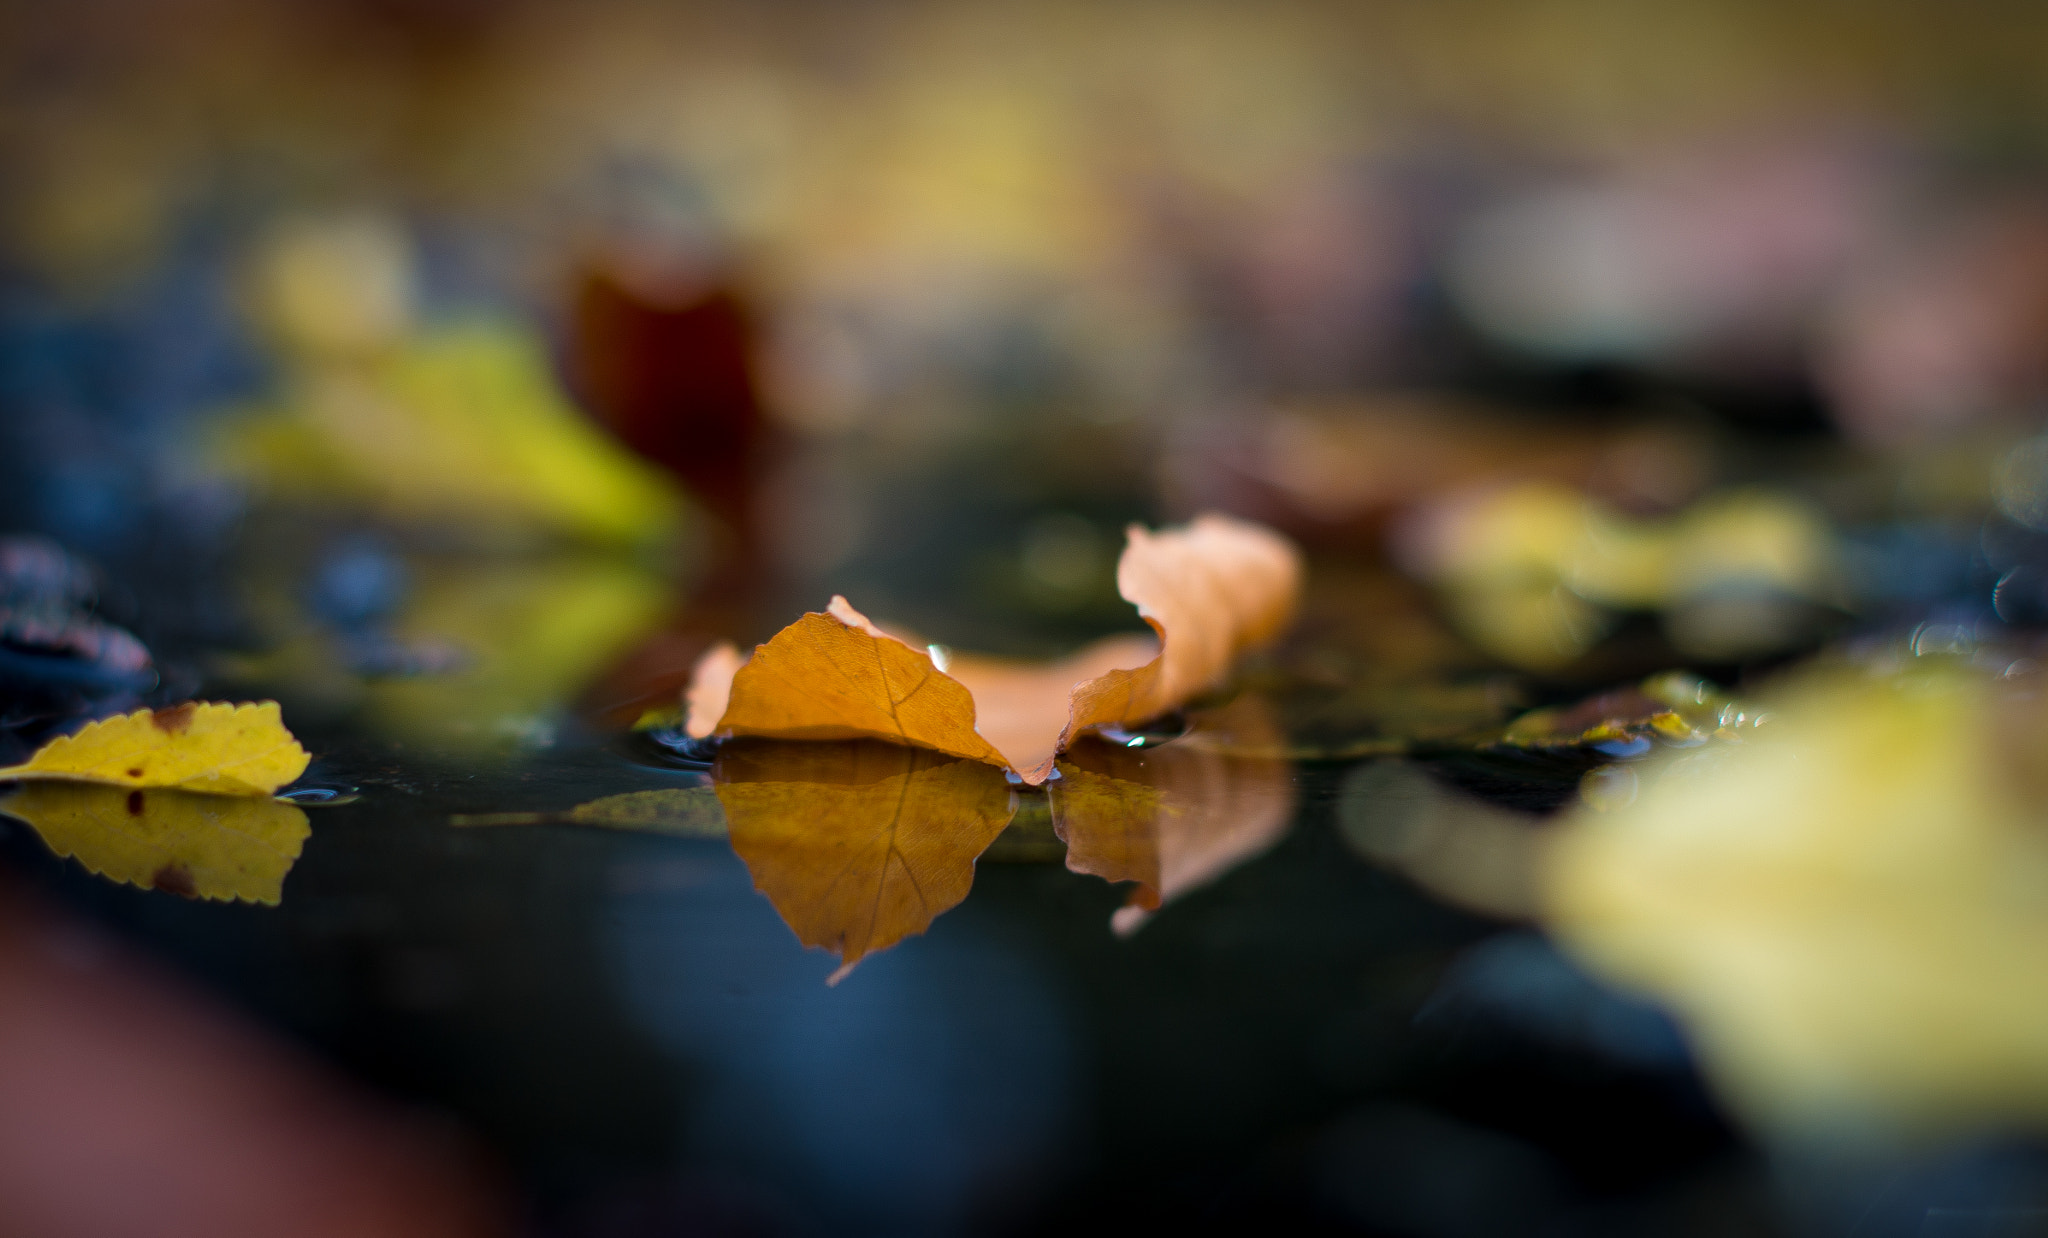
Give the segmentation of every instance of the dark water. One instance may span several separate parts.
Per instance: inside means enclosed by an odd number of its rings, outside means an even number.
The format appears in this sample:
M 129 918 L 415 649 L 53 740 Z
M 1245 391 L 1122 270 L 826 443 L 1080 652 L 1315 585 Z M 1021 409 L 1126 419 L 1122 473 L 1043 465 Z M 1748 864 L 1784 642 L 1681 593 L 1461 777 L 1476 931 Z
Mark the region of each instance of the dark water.
M 311 734 L 310 784 L 360 787 L 356 803 L 311 809 L 312 833 L 276 907 L 200 903 L 102 881 L 50 856 L 26 827 L 7 828 L 6 862 L 381 1090 L 455 1115 L 504 1160 L 549 1232 L 605 1234 L 731 1232 L 934 1233 L 1266 1225 L 1338 1232 L 1486 1233 L 1543 1219 L 1603 1229 L 1710 1208 L 1763 1228 L 1769 1207 L 1760 1163 L 1715 1114 L 1661 1018 L 1599 991 L 1532 932 L 1485 922 L 1441 906 L 1347 851 L 1332 824 L 1345 766 L 1312 764 L 1292 774 L 1299 811 L 1271 849 L 1167 906 L 1128 938 L 1110 930 L 1121 890 L 1058 864 L 1027 811 L 979 865 L 965 903 L 828 988 L 836 959 L 801 945 L 725 841 L 563 825 L 452 827 L 456 813 L 555 812 L 605 794 L 703 785 L 704 772 L 662 769 L 618 741 L 568 739 L 516 757 L 445 761 L 383 741 Z

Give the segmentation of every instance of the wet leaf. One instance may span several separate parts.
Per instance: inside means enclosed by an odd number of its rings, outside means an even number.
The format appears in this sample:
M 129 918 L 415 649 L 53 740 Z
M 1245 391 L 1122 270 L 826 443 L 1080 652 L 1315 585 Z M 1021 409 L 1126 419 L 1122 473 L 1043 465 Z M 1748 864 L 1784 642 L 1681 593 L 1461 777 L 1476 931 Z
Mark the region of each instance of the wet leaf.
M 0 800 L 0 810 L 29 824 L 57 856 L 74 858 L 88 870 L 110 880 L 196 898 L 277 905 L 283 882 L 311 831 L 305 813 L 293 805 L 268 798 L 196 793 L 172 789 L 135 789 L 62 782 L 30 782 Z
M 55 779 L 102 783 L 126 787 L 173 787 L 219 795 L 268 796 L 303 773 L 311 758 L 283 725 L 276 701 L 247 704 L 189 702 L 160 710 L 144 710 L 91 723 L 77 733 L 50 741 L 24 764 L 0 769 L 0 779 Z
M 1168 901 L 1211 882 L 1276 842 L 1293 819 L 1294 795 L 1290 763 L 1266 757 L 1227 755 L 1180 739 L 1159 748 L 1129 748 L 1092 737 L 1073 747 L 1059 764 L 1060 779 L 1048 784 L 1054 827 L 1066 845 L 1069 869 L 1137 886 L 1111 922 L 1119 932 L 1130 933 Z M 1276 748 L 1282 739 L 1265 703 L 1255 698 L 1239 697 L 1210 724 L 1248 739 L 1263 733 Z
M 1692 746 L 1716 737 L 1731 738 L 1754 726 L 1760 714 L 1754 706 L 1744 706 L 1710 684 L 1682 672 L 1669 672 L 1647 678 L 1639 685 L 1601 693 L 1572 705 L 1534 710 L 1515 719 L 1501 733 L 1498 743 L 1508 747 L 1545 750 L 1589 749 L 1613 756 L 1637 756 L 1659 745 Z
M 975 730 L 975 704 L 966 687 L 937 669 L 929 654 L 881 631 L 837 596 L 825 614 L 808 613 L 757 650 L 732 678 L 729 703 L 717 727 L 721 734 L 806 740 L 878 739 L 926 748 L 963 758 L 1005 765 L 1004 756 Z
M 1298 551 L 1285 539 L 1261 526 L 1207 514 L 1186 527 L 1153 534 L 1133 525 L 1118 570 L 1119 590 L 1160 637 L 1159 655 L 1134 670 L 1113 670 L 1074 689 L 1069 717 L 1057 747 L 1063 749 L 1086 730 L 1107 726 L 1128 727 L 1156 717 L 1221 684 L 1238 654 L 1276 638 L 1292 619 L 1299 597 L 1302 570 Z
M 456 815 L 450 824 L 467 827 L 518 825 L 583 825 L 702 838 L 722 838 L 727 834 L 722 808 L 716 794 L 706 787 L 656 789 L 618 794 L 585 803 L 563 812 L 518 812 Z
M 1049 772 L 1072 707 L 1073 695 L 1084 685 L 1123 668 L 1142 666 L 1157 655 L 1157 641 L 1134 634 L 1104 638 L 1057 662 L 1037 664 L 965 655 L 952 657 L 946 671 L 970 690 L 976 709 L 976 727 L 1030 783 L 1040 782 Z
M 1057 663 L 1034 665 L 922 650 L 876 627 L 839 597 L 825 614 L 808 614 L 761 647 L 743 665 L 727 650 L 715 649 L 701 662 L 688 694 L 691 734 L 799 739 L 877 738 L 1009 767 L 1031 784 L 1044 781 L 1057 754 L 1090 729 L 1142 724 L 1221 684 L 1238 655 L 1278 636 L 1293 616 L 1301 584 L 1299 553 L 1277 533 L 1226 517 L 1207 515 L 1182 528 L 1153 533 L 1133 525 L 1118 570 L 1119 588 L 1159 636 L 1156 643 L 1129 636 L 1106 638 Z M 711 712 L 723 699 L 726 706 L 714 724 Z
M 731 743 L 722 748 L 713 773 L 734 849 L 748 866 L 754 881 L 804 944 L 837 952 L 843 961 L 834 983 L 864 956 L 925 930 L 935 917 L 967 897 L 977 859 L 1003 830 L 1013 813 L 1012 794 L 1001 773 L 990 765 L 905 746 L 870 741 L 847 743 Z

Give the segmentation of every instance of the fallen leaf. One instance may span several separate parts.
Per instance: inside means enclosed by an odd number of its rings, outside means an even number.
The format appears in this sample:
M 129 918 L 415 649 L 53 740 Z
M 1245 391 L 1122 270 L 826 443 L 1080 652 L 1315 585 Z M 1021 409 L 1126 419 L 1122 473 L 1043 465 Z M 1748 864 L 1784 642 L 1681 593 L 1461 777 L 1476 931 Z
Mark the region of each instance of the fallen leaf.
M 964 900 L 972 884 L 975 861 L 1001 833 L 1013 814 L 1012 795 L 1000 771 L 983 762 L 951 758 L 928 750 L 870 741 L 847 743 L 732 743 L 721 749 L 713 774 L 734 849 L 748 866 L 754 881 L 804 944 L 837 952 L 843 962 L 831 981 L 842 979 L 861 958 L 924 931 L 936 916 Z
M 2038 685 L 1920 660 L 1895 675 L 1840 669 L 1808 673 L 1767 697 L 1772 719 L 1737 742 L 1667 753 L 1635 767 L 1641 789 L 1629 803 L 1580 809 L 1560 824 L 1541 870 L 1544 918 L 1560 942 L 1598 976 L 1664 1002 L 1686 1026 L 1710 1077 L 1739 1112 L 1776 1131 L 1937 1132 L 1987 1124 L 2048 1122 L 2048 934 L 2048 820 L 2041 809 L 2048 758 Z
M 1520 715 L 1503 730 L 1497 743 L 1507 747 L 1540 750 L 1592 749 L 1614 756 L 1637 756 L 1658 745 L 1692 746 L 1714 738 L 1734 738 L 1753 725 L 1760 714 L 1754 706 L 1745 707 L 1710 684 L 1682 672 L 1668 672 L 1648 678 L 1639 685 L 1604 692 L 1571 705 L 1542 708 Z
M 746 660 L 731 642 L 718 641 L 697 660 L 683 698 L 685 732 L 695 738 L 705 738 L 713 732 L 728 708 L 734 679 Z
M 1060 778 L 1048 785 L 1054 829 L 1067 845 L 1067 868 L 1115 883 L 1136 882 L 1125 906 L 1113 914 L 1112 925 L 1120 933 L 1133 932 L 1164 903 L 1211 882 L 1276 842 L 1292 820 L 1295 800 L 1290 763 L 1265 757 L 1230 756 L 1179 739 L 1157 748 L 1129 748 L 1092 737 L 1073 747 L 1059 764 Z M 1264 734 L 1275 748 L 1282 739 L 1263 700 L 1242 696 L 1218 712 L 1216 724 L 1246 738 Z
M 196 898 L 277 905 L 283 882 L 311 831 L 305 814 L 297 806 L 266 797 L 221 795 L 160 788 L 146 790 L 63 782 L 30 782 L 0 800 L 0 810 L 29 824 L 57 856 L 74 858 L 88 870 L 110 880 Z
M 838 596 L 825 614 L 808 613 L 760 648 L 733 674 L 729 703 L 716 729 L 722 735 L 808 740 L 877 739 L 926 748 L 953 756 L 1003 765 L 1005 757 L 975 730 L 975 702 L 966 687 L 939 670 L 929 655 L 878 629 Z
M 716 648 L 703 658 L 688 693 L 690 734 L 798 739 L 876 738 L 1008 767 L 1033 785 L 1046 779 L 1057 754 L 1091 728 L 1131 726 L 1162 715 L 1222 683 L 1237 655 L 1277 637 L 1294 614 L 1302 579 L 1298 552 L 1277 533 L 1226 517 L 1206 514 L 1183 528 L 1152 533 L 1133 525 L 1118 570 L 1119 589 L 1157 634 L 1157 642 L 1131 636 L 1109 637 L 1049 666 L 939 654 L 882 631 L 838 596 L 825 613 L 806 614 L 741 663 L 730 653 Z M 714 723 L 711 710 L 727 702 Z
M 1140 667 L 1158 654 L 1158 642 L 1144 636 L 1131 634 L 1106 637 L 1055 663 L 1035 664 L 966 655 L 952 657 L 946 672 L 968 688 L 976 709 L 976 727 L 1030 783 L 1042 782 L 1055 757 L 1060 739 L 1069 722 L 1074 694 L 1081 686 L 1126 668 Z
M 170 787 L 219 795 L 267 796 L 302 775 L 311 758 L 282 724 L 276 701 L 245 704 L 188 702 L 156 711 L 141 710 L 91 723 L 76 733 L 53 740 L 20 765 L 0 769 L 0 779 L 52 779 L 101 783 L 133 788 Z
M 1074 689 L 1068 719 L 1056 747 L 1062 751 L 1084 731 L 1104 726 L 1129 727 L 1158 716 L 1221 684 L 1238 654 L 1277 638 L 1291 620 L 1299 597 L 1302 570 L 1298 551 L 1279 534 L 1252 524 L 1212 514 L 1201 516 L 1184 528 L 1152 533 L 1134 525 L 1118 568 L 1118 589 L 1160 637 L 1160 652 L 1150 661 L 1132 670 L 1112 670 Z M 1031 781 L 1034 769 L 1020 770 Z
M 515 812 L 480 814 L 459 814 L 451 818 L 450 824 L 465 827 L 523 825 L 583 825 L 702 838 L 724 838 L 727 832 L 721 805 L 715 793 L 706 787 L 656 789 L 618 794 L 581 804 L 563 812 Z

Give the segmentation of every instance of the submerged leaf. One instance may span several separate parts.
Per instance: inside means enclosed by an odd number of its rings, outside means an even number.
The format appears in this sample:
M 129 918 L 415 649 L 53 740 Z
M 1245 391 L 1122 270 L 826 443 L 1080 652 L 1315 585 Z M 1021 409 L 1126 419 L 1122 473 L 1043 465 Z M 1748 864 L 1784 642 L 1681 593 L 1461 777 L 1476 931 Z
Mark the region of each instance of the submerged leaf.
M 806 614 L 741 663 L 728 647 L 713 649 L 700 663 L 688 693 L 690 734 L 798 739 L 875 738 L 1009 767 L 1035 785 L 1050 775 L 1056 754 L 1092 728 L 1132 726 L 1163 714 L 1221 683 L 1238 654 L 1276 637 L 1293 617 L 1301 583 L 1299 553 L 1277 533 L 1226 517 L 1206 514 L 1184 528 L 1152 533 L 1133 525 L 1119 568 L 1119 588 L 1157 633 L 1157 643 L 1129 635 L 1104 639 L 1059 662 L 1042 666 L 971 657 L 939 657 L 879 629 L 839 597 L 825 614 Z
M 28 823 L 57 855 L 74 858 L 90 871 L 110 880 L 201 899 L 246 901 L 274 905 L 280 900 L 283 879 L 295 862 L 310 831 L 306 815 L 298 807 L 269 798 L 200 794 L 172 789 L 126 789 L 77 783 L 31 782 L 0 800 L 0 810 Z
M 1276 842 L 1291 821 L 1295 801 L 1289 763 L 1267 757 L 1231 756 L 1181 740 L 1158 748 L 1129 748 L 1090 738 L 1075 746 L 1059 764 L 1060 779 L 1048 785 L 1054 826 L 1066 844 L 1069 869 L 1137 885 L 1111 922 L 1119 932 L 1132 932 L 1167 901 L 1207 884 Z M 1244 737 L 1267 736 L 1271 746 L 1280 746 L 1280 735 L 1264 702 L 1243 696 L 1222 710 L 1216 724 Z
M 564 812 L 517 812 L 455 815 L 450 824 L 465 827 L 517 825 L 581 825 L 700 838 L 718 838 L 726 836 L 725 820 L 718 797 L 706 787 L 656 789 L 618 794 L 581 804 Z
M 1013 816 L 1012 795 L 1001 773 L 990 765 L 883 742 L 843 743 L 729 744 L 720 753 L 714 773 L 734 848 L 765 895 L 805 945 L 836 951 L 843 961 L 834 983 L 864 956 L 925 930 L 935 917 L 967 897 L 976 862 Z
M 0 768 L 0 779 L 55 779 L 102 783 L 126 787 L 174 787 L 217 795 L 268 796 L 303 773 L 311 758 L 283 725 L 276 701 L 240 704 L 190 702 L 156 711 L 144 710 L 91 723 L 77 733 L 50 741 L 22 765 Z

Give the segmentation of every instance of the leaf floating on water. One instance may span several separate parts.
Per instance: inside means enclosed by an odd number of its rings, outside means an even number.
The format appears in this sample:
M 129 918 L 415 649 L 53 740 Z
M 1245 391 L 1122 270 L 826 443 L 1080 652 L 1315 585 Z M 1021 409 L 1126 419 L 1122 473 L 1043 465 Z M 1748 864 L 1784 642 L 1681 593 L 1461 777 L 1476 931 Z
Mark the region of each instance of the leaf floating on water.
M 1682 672 L 1669 672 L 1648 678 L 1640 685 L 1602 693 L 1575 704 L 1534 710 L 1516 719 L 1501 733 L 1498 743 L 1509 747 L 1542 750 L 1591 749 L 1612 756 L 1638 756 L 1658 745 L 1693 746 L 1714 738 L 1734 738 L 1757 725 L 1764 715 L 1737 702 L 1707 683 Z
M 684 694 L 682 719 L 686 733 L 693 738 L 702 739 L 712 735 L 728 708 L 734 680 L 747 660 L 731 642 L 718 641 L 699 658 Z
M 718 727 L 720 734 L 806 740 L 877 739 L 930 749 L 956 757 L 1002 765 L 1004 756 L 975 730 L 975 704 L 967 688 L 935 667 L 929 654 L 881 631 L 837 596 L 826 614 L 808 613 L 757 650 L 731 679 L 731 698 Z M 709 691 L 708 685 L 693 685 L 692 694 Z
M 311 758 L 283 725 L 276 701 L 240 704 L 190 702 L 156 711 L 143 710 L 94 722 L 74 734 L 50 741 L 22 765 L 0 768 L 0 779 L 52 779 L 99 783 L 132 788 L 169 787 L 217 795 L 268 796 L 303 773 Z
M 721 751 L 714 773 L 734 849 L 748 866 L 755 883 L 805 945 L 835 951 L 842 959 L 834 984 L 863 957 L 926 930 L 934 918 L 964 900 L 972 884 L 975 862 L 1007 825 L 1013 813 L 1011 792 L 1002 774 L 990 765 L 890 743 L 731 743 Z
M 839 597 L 825 614 L 806 614 L 741 663 L 731 650 L 714 650 L 700 663 L 688 695 L 691 734 L 809 740 L 871 737 L 1013 768 L 1030 784 L 1045 780 L 1058 753 L 1091 728 L 1133 726 L 1172 710 L 1220 684 L 1238 655 L 1277 636 L 1293 618 L 1301 583 L 1300 555 L 1287 540 L 1261 526 L 1208 514 L 1183 528 L 1152 533 L 1134 525 L 1119 565 L 1119 588 L 1157 634 L 1157 642 L 1131 636 L 1106 638 L 1055 664 L 1035 665 L 972 657 L 939 656 L 881 630 Z
M 1133 932 L 1165 902 L 1212 882 L 1276 842 L 1293 819 L 1294 795 L 1289 762 L 1262 757 L 1231 756 L 1179 740 L 1157 749 L 1136 749 L 1091 739 L 1075 746 L 1059 765 L 1061 779 L 1048 785 L 1054 826 L 1067 845 L 1067 867 L 1114 883 L 1133 882 L 1137 885 L 1111 922 L 1119 933 Z M 1242 697 L 1223 709 L 1216 724 L 1248 737 L 1263 735 L 1277 748 L 1281 738 L 1268 706 L 1258 698 Z
M 1216 515 L 1203 515 L 1184 528 L 1152 533 L 1134 525 L 1118 568 L 1119 591 L 1159 635 L 1160 651 L 1152 660 L 1132 670 L 1114 670 L 1073 689 L 1069 718 L 1057 745 L 1062 750 L 1087 730 L 1102 727 L 1131 727 L 1167 712 L 1220 685 L 1239 654 L 1275 639 L 1292 620 L 1298 602 L 1302 572 L 1299 553 L 1288 540 L 1263 527 Z
M 465 827 L 517 825 L 580 825 L 657 833 L 696 838 L 723 838 L 727 832 L 721 803 L 709 788 L 691 788 L 666 788 L 619 794 L 584 803 L 564 812 L 521 812 L 456 815 L 450 824 Z
M 970 690 L 977 712 L 976 728 L 1006 756 L 1008 764 L 1033 784 L 1044 780 L 1055 758 L 1070 715 L 1073 694 L 1085 684 L 1127 668 L 1141 667 L 1158 655 L 1158 641 L 1144 636 L 1130 634 L 1106 637 L 1057 662 L 1036 664 L 966 655 L 954 656 L 947 671 Z
M 74 858 L 91 872 L 111 880 L 195 898 L 276 905 L 280 901 L 282 884 L 311 831 L 305 813 L 293 805 L 268 798 L 195 793 L 173 789 L 134 789 L 52 781 L 30 782 L 0 800 L 0 810 L 30 825 L 57 856 Z

